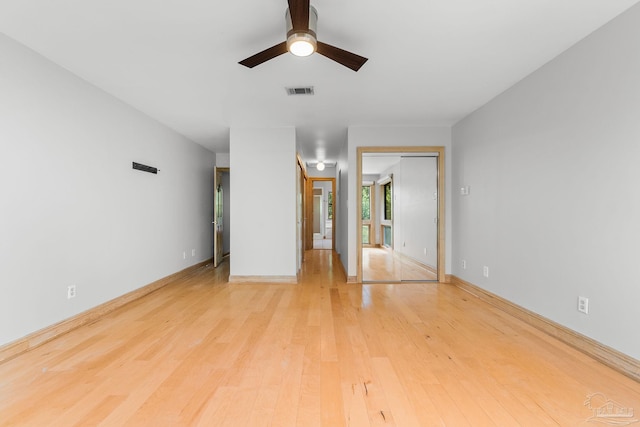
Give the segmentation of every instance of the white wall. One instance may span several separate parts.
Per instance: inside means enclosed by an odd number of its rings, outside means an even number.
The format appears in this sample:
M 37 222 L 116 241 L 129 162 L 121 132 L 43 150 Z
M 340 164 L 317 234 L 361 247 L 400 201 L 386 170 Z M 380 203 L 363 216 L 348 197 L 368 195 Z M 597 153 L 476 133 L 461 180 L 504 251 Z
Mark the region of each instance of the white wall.
M 454 274 L 518 304 L 640 360 L 640 341 L 638 337 L 640 289 L 639 237 L 640 233 L 640 57 L 640 6 L 635 6 L 456 125 L 453 132 L 454 187 L 470 186 L 470 195 L 454 197 Z M 590 298 L 590 315 L 585 315 L 577 311 L 577 296 Z M 484 265 L 491 267 L 489 279 L 481 276 Z M 468 269 L 461 269 L 462 259 L 467 261 Z
M 216 162 L 216 166 L 222 168 L 226 168 L 230 167 L 230 154 L 228 153 L 216 153 L 215 156 Z
M 451 128 L 446 126 L 436 127 L 403 127 L 355 126 L 348 128 L 348 168 L 350 172 L 348 178 L 348 186 L 349 194 L 358 194 L 357 190 L 358 186 L 356 173 L 357 157 L 357 147 L 366 146 L 445 146 L 445 245 L 445 272 L 449 273 L 451 269 L 450 259 L 451 255 L 451 199 L 450 195 L 451 191 L 451 161 L 450 157 L 451 151 Z M 356 234 L 357 219 L 356 202 L 359 197 L 350 197 L 347 203 L 348 221 L 347 225 L 348 245 L 348 259 L 342 261 L 348 264 L 347 271 L 348 276 L 356 276 L 357 271 L 356 244 L 357 232 Z
M 231 276 L 296 276 L 296 150 L 295 127 L 283 127 L 281 128 L 231 128 L 230 149 L 230 170 L 232 175 L 230 193 L 230 206 L 233 212 L 233 232 L 231 236 Z
M 65 319 L 211 257 L 214 154 L 195 144 L 5 36 L 0 35 L 0 192 L 0 290 L 0 346 Z M 132 161 L 159 167 L 158 175 L 133 170 Z M 67 285 L 77 285 L 77 298 L 67 300 Z

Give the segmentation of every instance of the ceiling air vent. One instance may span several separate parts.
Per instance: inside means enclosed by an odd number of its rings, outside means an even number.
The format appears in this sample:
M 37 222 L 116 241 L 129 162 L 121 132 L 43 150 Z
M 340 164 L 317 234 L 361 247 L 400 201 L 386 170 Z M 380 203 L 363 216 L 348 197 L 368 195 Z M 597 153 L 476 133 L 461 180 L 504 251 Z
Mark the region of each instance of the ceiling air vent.
M 296 95 L 314 95 L 314 90 L 313 86 L 308 86 L 310 87 L 289 87 L 285 88 L 289 96 Z

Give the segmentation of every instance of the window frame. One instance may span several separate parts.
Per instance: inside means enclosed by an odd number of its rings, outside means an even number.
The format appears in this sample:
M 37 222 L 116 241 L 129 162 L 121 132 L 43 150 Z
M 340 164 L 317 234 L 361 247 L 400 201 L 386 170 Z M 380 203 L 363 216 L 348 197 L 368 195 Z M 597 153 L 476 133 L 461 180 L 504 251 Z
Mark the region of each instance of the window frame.
M 393 182 L 391 179 L 390 181 L 382 185 L 383 205 L 383 219 L 386 221 L 393 221 Z
M 360 211 L 362 230 L 363 231 L 365 227 L 368 229 L 368 242 L 363 241 L 362 244 L 366 246 L 375 246 L 375 228 L 372 227 L 375 223 L 375 187 L 374 183 L 367 182 L 363 182 L 361 186 Z M 364 218 L 364 208 L 363 204 L 364 194 L 365 189 L 368 189 L 369 201 L 369 218 L 367 219 Z

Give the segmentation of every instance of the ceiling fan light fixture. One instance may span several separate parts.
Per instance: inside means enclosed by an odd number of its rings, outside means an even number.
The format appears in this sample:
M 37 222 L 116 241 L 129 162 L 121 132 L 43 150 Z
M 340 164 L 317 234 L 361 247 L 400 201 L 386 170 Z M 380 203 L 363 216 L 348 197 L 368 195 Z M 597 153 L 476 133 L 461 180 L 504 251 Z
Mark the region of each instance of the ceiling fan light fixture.
M 357 72 L 368 59 L 348 51 L 322 42 L 317 41 L 317 10 L 309 4 L 309 0 L 288 0 L 289 7 L 285 12 L 286 29 L 286 40 L 249 57 L 239 62 L 240 65 L 252 68 L 283 54 L 289 52 L 297 56 L 309 56 L 315 52 Z
M 288 7 L 285 13 L 285 18 L 287 39 L 286 42 L 287 50 L 294 55 L 302 57 L 312 55 L 317 49 L 317 41 L 316 37 L 317 23 L 317 11 L 313 6 L 309 6 L 309 16 L 308 25 L 303 28 L 298 27 L 294 29 L 289 8 Z
M 316 38 L 312 35 L 307 33 L 292 33 L 287 39 L 287 48 L 289 52 L 296 56 L 303 57 L 308 56 L 312 54 L 316 51 L 317 46 L 317 42 Z

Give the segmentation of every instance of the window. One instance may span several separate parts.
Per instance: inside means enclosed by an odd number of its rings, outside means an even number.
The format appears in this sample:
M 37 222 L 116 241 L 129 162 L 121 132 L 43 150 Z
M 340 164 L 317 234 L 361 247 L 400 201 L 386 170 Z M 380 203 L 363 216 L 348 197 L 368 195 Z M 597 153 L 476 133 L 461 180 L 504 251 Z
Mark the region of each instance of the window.
M 372 212 L 371 210 L 372 206 L 372 193 L 371 186 L 363 184 L 362 189 L 361 199 L 362 211 L 362 245 L 372 245 L 372 240 L 371 232 Z
M 392 247 L 392 230 L 391 226 L 384 225 L 382 226 L 383 236 L 383 246 L 390 247 Z
M 384 220 L 392 220 L 392 184 L 393 183 L 389 182 L 383 185 L 384 203 Z
M 367 245 L 371 244 L 370 235 L 370 225 L 365 223 L 362 227 L 362 244 Z
M 362 186 L 362 220 L 367 220 L 367 221 L 371 219 L 371 186 Z
M 333 219 L 333 196 L 332 192 L 328 192 L 328 219 Z

